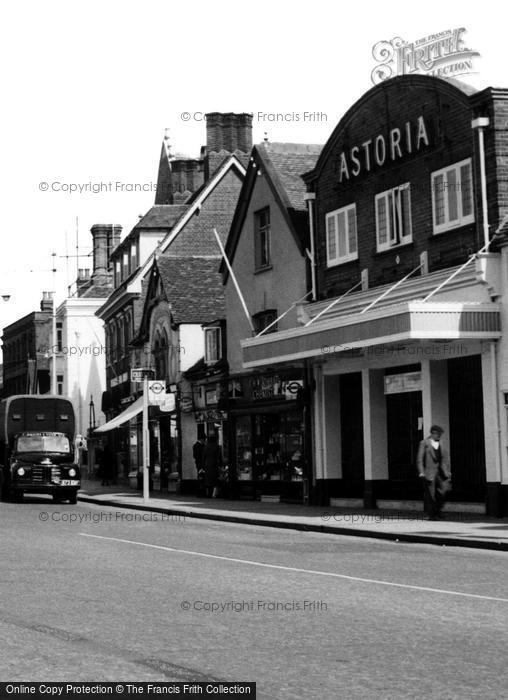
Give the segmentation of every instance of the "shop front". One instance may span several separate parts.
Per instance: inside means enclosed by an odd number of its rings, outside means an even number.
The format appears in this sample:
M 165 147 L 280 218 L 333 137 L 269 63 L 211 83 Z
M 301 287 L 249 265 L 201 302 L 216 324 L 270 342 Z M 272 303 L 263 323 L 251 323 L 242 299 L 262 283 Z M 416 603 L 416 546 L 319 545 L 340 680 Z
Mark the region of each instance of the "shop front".
M 285 369 L 264 374 L 239 376 L 229 379 L 229 398 L 230 468 L 237 496 L 251 498 L 270 497 L 281 500 L 301 502 L 308 499 L 308 484 L 310 459 L 308 402 L 303 369 Z
M 491 514 L 499 513 L 499 462 L 495 407 L 490 397 L 496 396 L 498 344 L 501 336 L 499 305 L 481 299 L 482 289 L 477 286 L 474 269 L 460 274 L 460 292 L 457 276 L 446 285 L 449 291 L 477 299 L 473 301 L 396 302 L 362 314 L 362 309 L 380 294 L 380 290 L 360 292 L 356 298 L 358 311 L 351 313 L 351 303 L 345 314 L 339 305 L 323 319 L 307 327 L 273 334 L 269 337 L 243 340 L 244 364 L 258 367 L 284 359 L 297 361 L 306 356 L 312 363 L 315 389 L 313 393 L 314 471 L 313 501 L 326 505 L 333 499 L 356 499 L 369 508 L 422 499 L 421 486 L 416 467 L 418 446 L 434 422 L 444 427 L 443 440 L 451 455 L 453 479 L 451 501 L 474 504 Z M 405 297 L 431 289 L 447 279 L 443 271 L 407 283 L 400 288 L 400 295 Z M 315 318 L 328 302 L 324 301 L 305 308 Z M 253 418 L 250 434 L 264 433 Z M 251 438 L 253 462 L 256 456 L 255 438 Z

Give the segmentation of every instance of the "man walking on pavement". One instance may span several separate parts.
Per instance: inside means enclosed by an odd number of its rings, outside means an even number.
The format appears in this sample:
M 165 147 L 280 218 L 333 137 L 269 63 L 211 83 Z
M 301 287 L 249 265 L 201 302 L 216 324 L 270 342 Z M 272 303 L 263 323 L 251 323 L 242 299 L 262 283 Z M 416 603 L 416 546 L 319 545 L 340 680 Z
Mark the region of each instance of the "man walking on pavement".
M 219 473 L 222 460 L 221 449 L 217 443 L 217 439 L 215 435 L 210 435 L 204 448 L 203 457 L 203 461 L 205 489 L 205 495 L 208 497 L 217 497 L 219 488 Z
M 193 457 L 195 462 L 197 479 L 198 481 L 198 489 L 199 495 L 203 495 L 204 489 L 204 473 L 203 458 L 205 446 L 205 442 L 203 437 L 199 436 L 197 440 L 193 446 Z
M 451 474 L 449 457 L 448 453 L 441 444 L 441 437 L 444 431 L 439 425 L 431 425 L 430 436 L 420 442 L 417 458 L 417 467 L 419 476 L 424 486 L 424 508 L 430 520 L 438 520 L 447 494 L 451 489 Z

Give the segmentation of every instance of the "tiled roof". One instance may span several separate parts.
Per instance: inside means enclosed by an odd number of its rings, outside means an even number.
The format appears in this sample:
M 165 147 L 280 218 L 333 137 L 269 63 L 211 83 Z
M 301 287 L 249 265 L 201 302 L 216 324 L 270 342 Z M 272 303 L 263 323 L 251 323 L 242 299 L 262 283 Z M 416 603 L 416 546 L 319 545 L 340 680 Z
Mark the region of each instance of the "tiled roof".
M 282 195 L 281 186 L 286 195 L 288 207 L 298 210 L 306 210 L 306 204 L 304 198 L 306 187 L 300 175 L 314 168 L 323 146 L 314 144 L 276 143 L 264 142 L 255 146 L 260 155 L 266 169 L 270 171 L 269 174 Z
M 155 205 L 139 220 L 134 228 L 136 229 L 145 228 L 172 228 L 177 221 L 188 208 L 186 204 L 180 204 L 176 205 Z
M 159 255 L 156 262 L 166 297 L 170 306 L 175 323 L 204 323 L 211 320 L 225 317 L 225 310 L 224 291 L 219 270 L 220 257 L 179 256 Z

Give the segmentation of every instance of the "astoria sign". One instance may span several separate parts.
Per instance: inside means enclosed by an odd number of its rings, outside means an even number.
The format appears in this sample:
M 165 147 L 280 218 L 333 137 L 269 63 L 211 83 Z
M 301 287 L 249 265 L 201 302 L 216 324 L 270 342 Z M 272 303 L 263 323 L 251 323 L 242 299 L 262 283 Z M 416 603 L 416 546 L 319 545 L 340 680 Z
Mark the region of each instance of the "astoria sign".
M 403 126 L 390 129 L 384 134 L 379 134 L 375 137 L 367 140 L 340 154 L 338 166 L 339 174 L 339 182 L 348 181 L 353 177 L 357 177 L 363 172 L 368 172 L 376 165 L 381 168 L 386 162 L 393 162 L 404 157 L 418 152 L 424 147 L 429 145 L 428 131 L 423 116 L 419 116 L 415 122 L 407 121 Z

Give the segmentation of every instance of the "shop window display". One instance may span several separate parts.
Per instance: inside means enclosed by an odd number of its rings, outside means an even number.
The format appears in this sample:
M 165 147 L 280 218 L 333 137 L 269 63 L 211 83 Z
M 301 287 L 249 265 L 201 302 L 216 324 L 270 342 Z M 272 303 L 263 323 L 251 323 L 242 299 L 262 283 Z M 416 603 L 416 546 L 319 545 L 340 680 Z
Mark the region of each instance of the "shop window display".
M 239 417 L 236 424 L 236 441 L 237 471 L 239 480 L 273 481 L 301 481 L 303 477 L 303 453 L 304 455 L 302 414 L 299 410 L 281 413 L 265 413 Z

